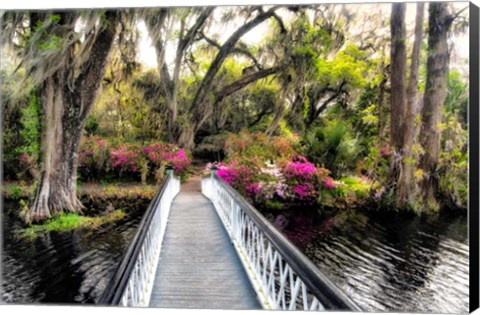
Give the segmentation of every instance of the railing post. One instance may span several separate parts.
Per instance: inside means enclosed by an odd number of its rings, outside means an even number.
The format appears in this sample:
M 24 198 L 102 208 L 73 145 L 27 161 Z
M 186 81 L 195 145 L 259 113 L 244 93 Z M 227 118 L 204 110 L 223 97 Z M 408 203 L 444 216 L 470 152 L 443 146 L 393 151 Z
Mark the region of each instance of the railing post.
M 166 171 L 167 176 L 172 177 L 173 175 L 173 166 L 169 165 L 168 164 L 165 168 L 165 173 Z
M 218 169 L 216 165 L 212 165 L 211 170 L 210 168 L 211 172 L 211 177 L 213 180 L 215 173 L 216 175 L 216 173 Z
M 212 201 L 216 202 L 217 197 L 215 194 L 215 176 L 218 169 L 216 165 L 212 165 L 210 169 L 211 174 L 210 177 L 210 194 Z

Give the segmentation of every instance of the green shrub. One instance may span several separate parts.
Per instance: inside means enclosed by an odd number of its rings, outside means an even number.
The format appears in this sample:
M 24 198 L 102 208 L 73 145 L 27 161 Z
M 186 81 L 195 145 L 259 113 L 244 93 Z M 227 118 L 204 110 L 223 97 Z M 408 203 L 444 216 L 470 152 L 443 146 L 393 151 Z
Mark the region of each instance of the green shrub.
M 237 134 L 231 134 L 227 140 L 225 146 L 225 150 L 228 160 L 234 160 L 238 161 L 245 160 L 254 160 L 263 163 L 267 161 L 274 161 L 289 160 L 294 155 L 301 154 L 301 150 L 298 139 L 292 135 L 290 137 L 282 136 L 271 136 L 271 137 L 259 132 L 252 133 L 246 130 L 245 130 Z
M 336 120 L 326 122 L 323 126 L 320 126 L 307 133 L 303 140 L 305 155 L 312 161 L 325 167 L 330 170 L 335 177 L 343 175 L 355 168 L 356 164 L 360 157 L 361 149 L 360 143 L 358 138 L 352 135 L 350 126 L 346 123 Z

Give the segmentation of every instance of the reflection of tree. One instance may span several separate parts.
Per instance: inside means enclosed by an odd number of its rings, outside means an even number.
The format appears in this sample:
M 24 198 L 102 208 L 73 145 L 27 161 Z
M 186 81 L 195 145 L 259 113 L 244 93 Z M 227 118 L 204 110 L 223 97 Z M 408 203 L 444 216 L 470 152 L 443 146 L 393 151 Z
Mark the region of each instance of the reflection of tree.
M 79 230 L 61 233 L 53 232 L 40 236 L 33 240 L 15 237 L 15 232 L 21 228 L 21 223 L 16 221 L 16 217 L 4 215 L 2 223 L 3 227 L 2 274 L 2 289 L 10 293 L 6 302 L 25 303 L 39 302 L 62 303 L 94 303 L 96 298 L 101 294 L 133 238 L 144 209 L 134 209 L 122 220 L 102 226 L 100 230 Z
M 390 265 L 382 264 L 380 266 L 386 283 L 401 292 L 403 296 L 414 296 L 405 294 L 410 291 L 416 291 L 420 288 L 425 286 L 428 281 L 430 272 L 437 264 L 439 259 L 438 255 L 439 237 L 433 226 L 425 225 L 420 218 L 416 217 L 412 219 L 406 219 L 398 218 L 395 224 L 387 228 L 391 231 L 385 237 L 384 241 L 399 251 L 400 259 L 389 256 L 385 257 L 394 268 L 389 268 Z M 401 301 L 406 305 L 406 301 Z
M 378 264 L 379 269 L 382 273 L 384 293 L 396 297 L 400 307 L 413 307 L 421 298 L 419 292 L 428 288 L 436 269 L 441 262 L 440 251 L 440 244 L 443 239 L 450 238 L 451 230 L 462 233 L 466 236 L 466 229 L 461 228 L 462 217 L 454 221 L 448 220 L 439 215 L 412 218 L 398 215 L 388 220 L 383 220 L 379 222 L 385 229 L 381 243 L 393 248 L 399 253 L 384 254 L 377 250 L 376 254 L 384 259 L 386 263 Z
M 299 247 L 322 271 L 343 289 L 350 292 L 352 296 L 364 309 L 400 309 L 413 307 L 426 299 L 427 294 L 439 294 L 431 291 L 430 286 L 439 266 L 446 257 L 439 257 L 443 252 L 439 245 L 447 238 L 460 242 L 466 243 L 467 229 L 466 218 L 462 217 L 451 218 L 441 215 L 417 217 L 391 213 L 370 214 L 366 215 L 359 212 L 344 211 L 325 218 L 310 218 L 301 214 L 296 214 L 296 220 L 290 217 L 284 232 L 291 239 L 293 230 L 298 234 L 293 237 L 304 237 L 305 241 Z
M 109 223 L 105 226 L 101 226 L 101 230 L 90 231 L 81 240 L 81 244 L 83 248 L 83 252 L 89 252 L 94 253 L 90 258 L 80 262 L 81 264 L 80 268 L 85 271 L 85 278 L 79 293 L 84 294 L 84 299 L 94 304 L 104 291 L 132 240 L 137 230 L 138 225 L 146 206 L 138 209 L 129 209 L 128 215 L 124 218 L 116 222 Z

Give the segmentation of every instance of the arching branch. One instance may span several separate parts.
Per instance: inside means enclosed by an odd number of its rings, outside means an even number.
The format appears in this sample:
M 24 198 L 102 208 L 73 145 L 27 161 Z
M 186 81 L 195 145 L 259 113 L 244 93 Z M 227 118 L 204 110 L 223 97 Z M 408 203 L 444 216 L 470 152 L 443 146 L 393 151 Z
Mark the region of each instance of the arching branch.
M 212 86 L 215 77 L 224 61 L 240 38 L 248 32 L 267 19 L 273 16 L 274 13 L 280 6 L 274 6 L 267 11 L 259 14 L 253 19 L 246 23 L 234 32 L 221 47 L 215 58 L 211 64 L 199 87 L 190 107 L 190 112 L 193 112 L 194 122 L 194 129 L 198 129 L 201 125 L 208 117 L 211 110 L 204 111 L 206 109 L 202 108 L 206 97 Z
M 215 100 L 214 105 L 219 103 L 226 97 L 243 88 L 249 84 L 258 80 L 266 77 L 276 73 L 284 67 L 278 66 L 259 71 L 248 75 L 244 76 L 235 82 L 224 87 L 220 89 L 220 91 L 216 94 L 216 98 Z
M 236 47 L 231 51 L 231 53 L 236 54 L 240 54 L 245 56 L 252 60 L 252 61 L 257 68 L 258 69 L 262 69 L 262 67 L 258 62 L 258 61 L 248 50 Z M 203 32 L 199 32 L 199 36 L 212 46 L 215 47 L 220 50 L 221 49 L 221 45 L 217 42 L 212 39 L 207 37 Z
M 287 30 L 284 24 L 282 19 L 276 14 L 274 12 L 273 17 L 277 22 L 280 28 L 280 32 L 283 34 L 287 33 Z

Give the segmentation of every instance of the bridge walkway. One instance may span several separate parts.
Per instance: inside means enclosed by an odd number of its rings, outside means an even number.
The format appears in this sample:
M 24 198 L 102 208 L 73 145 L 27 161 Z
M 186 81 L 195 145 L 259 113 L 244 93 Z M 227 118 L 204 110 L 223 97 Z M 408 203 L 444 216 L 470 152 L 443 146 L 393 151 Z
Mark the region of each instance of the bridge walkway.
M 209 199 L 201 194 L 200 177 L 194 177 L 182 185 L 180 193 L 175 197 L 172 204 L 157 268 L 152 292 L 150 300 L 150 307 L 175 308 L 218 309 L 261 309 L 261 306 L 251 285 L 245 271 L 213 206 Z

